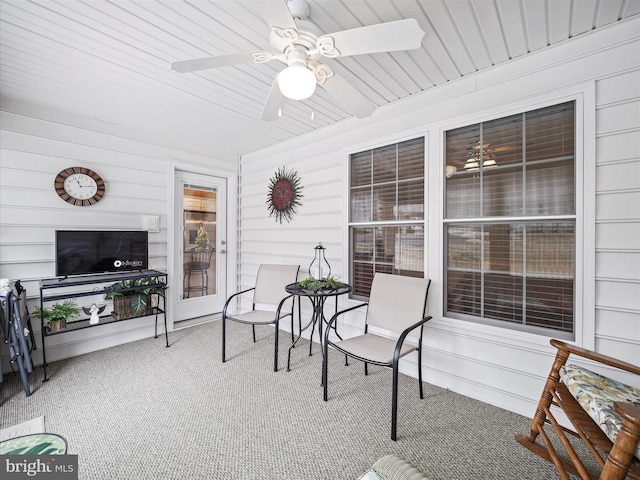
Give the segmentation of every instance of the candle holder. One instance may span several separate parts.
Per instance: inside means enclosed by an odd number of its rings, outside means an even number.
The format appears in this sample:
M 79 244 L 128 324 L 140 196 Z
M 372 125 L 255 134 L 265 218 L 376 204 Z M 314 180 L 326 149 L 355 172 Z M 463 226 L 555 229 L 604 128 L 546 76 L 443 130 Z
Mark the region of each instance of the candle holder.
M 316 280 L 326 280 L 330 278 L 331 274 L 331 268 L 329 263 L 326 259 L 325 254 L 325 247 L 322 246 L 320 241 L 314 249 L 315 254 L 309 268 L 309 273 L 312 278 Z

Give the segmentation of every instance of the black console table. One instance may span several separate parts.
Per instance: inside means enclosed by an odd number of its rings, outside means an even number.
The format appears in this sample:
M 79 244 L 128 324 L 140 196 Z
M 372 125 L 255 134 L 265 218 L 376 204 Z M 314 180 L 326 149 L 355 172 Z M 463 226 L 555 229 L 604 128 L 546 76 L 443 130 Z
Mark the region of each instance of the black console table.
M 126 280 L 133 280 L 151 277 L 157 279 L 156 283 L 129 287 L 117 291 L 137 291 L 152 288 L 163 292 L 150 294 L 158 296 L 157 301 L 151 310 L 130 318 L 118 319 L 109 314 L 100 317 L 99 324 L 90 324 L 88 318 L 67 323 L 66 329 L 53 332 L 47 331 L 43 324 L 43 314 L 40 315 L 41 327 L 44 381 L 48 381 L 47 372 L 46 349 L 46 337 L 99 326 L 155 314 L 155 338 L 158 338 L 158 315 L 162 314 L 164 319 L 165 339 L 166 347 L 169 347 L 167 326 L 165 293 L 167 286 L 167 273 L 155 270 L 143 270 L 138 271 L 59 278 L 52 278 L 40 280 L 40 310 L 42 311 L 45 303 L 74 298 L 101 295 L 108 293 L 104 285 L 95 286 L 101 284 L 110 284 Z M 61 289 L 72 287 L 69 291 L 62 293 Z M 159 305 L 162 298 L 162 306 Z

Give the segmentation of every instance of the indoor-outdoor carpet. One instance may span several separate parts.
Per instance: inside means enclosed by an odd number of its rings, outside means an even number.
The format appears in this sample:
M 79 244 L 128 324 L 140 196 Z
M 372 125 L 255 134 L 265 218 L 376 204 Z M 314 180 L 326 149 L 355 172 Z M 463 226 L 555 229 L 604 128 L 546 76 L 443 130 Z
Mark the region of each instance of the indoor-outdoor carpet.
M 514 434 L 528 432 L 529 419 L 425 383 L 425 399 L 419 400 L 416 379 L 400 374 L 398 442 L 390 441 L 390 370 L 374 367 L 366 377 L 359 361 L 344 367 L 344 357 L 330 351 L 329 402 L 322 401 L 320 349 L 314 344 L 314 356 L 308 357 L 308 341 L 301 341 L 293 351 L 292 371 L 286 372 L 286 351 L 291 337 L 281 331 L 280 371 L 273 372 L 273 328 L 258 328 L 258 343 L 252 343 L 250 327 L 230 322 L 228 328 L 227 363 L 221 363 L 220 321 L 170 332 L 171 348 L 165 348 L 163 338 L 151 338 L 49 364 L 49 381 L 43 384 L 40 366 L 31 376 L 33 395 L 25 398 L 17 378 L 8 374 L 0 388 L 0 429 L 40 415 L 46 416 L 47 430 L 63 436 L 68 440 L 68 453 L 79 455 L 79 479 L 84 480 L 182 479 L 279 479 L 303 480 L 356 479 L 381 456 L 396 452 L 436 479 L 538 480 L 558 478 L 554 468 L 515 442 Z

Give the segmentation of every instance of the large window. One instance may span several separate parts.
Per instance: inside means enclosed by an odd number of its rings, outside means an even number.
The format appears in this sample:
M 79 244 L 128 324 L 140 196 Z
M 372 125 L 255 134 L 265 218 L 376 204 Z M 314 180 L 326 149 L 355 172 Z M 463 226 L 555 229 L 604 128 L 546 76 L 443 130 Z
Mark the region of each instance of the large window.
M 453 130 L 446 131 L 444 236 L 445 254 L 445 315 L 545 334 L 565 333 L 570 336 L 574 331 L 575 252 L 576 236 L 575 181 L 575 110 L 574 101 Z
M 376 271 L 398 275 L 424 277 L 424 137 L 410 140 L 350 155 L 350 216 L 349 220 L 351 280 L 353 286 L 352 297 L 362 299 L 368 297 L 372 280 Z

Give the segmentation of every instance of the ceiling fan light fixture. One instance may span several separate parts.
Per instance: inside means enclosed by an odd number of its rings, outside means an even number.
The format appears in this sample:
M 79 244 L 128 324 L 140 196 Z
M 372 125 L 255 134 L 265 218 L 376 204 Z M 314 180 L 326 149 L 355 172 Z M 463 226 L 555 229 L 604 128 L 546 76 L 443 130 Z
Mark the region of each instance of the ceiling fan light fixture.
M 303 100 L 310 97 L 315 92 L 316 84 L 316 78 L 314 72 L 305 66 L 298 64 L 294 64 L 281 71 L 278 77 L 278 83 L 281 93 L 286 97 L 293 100 Z

